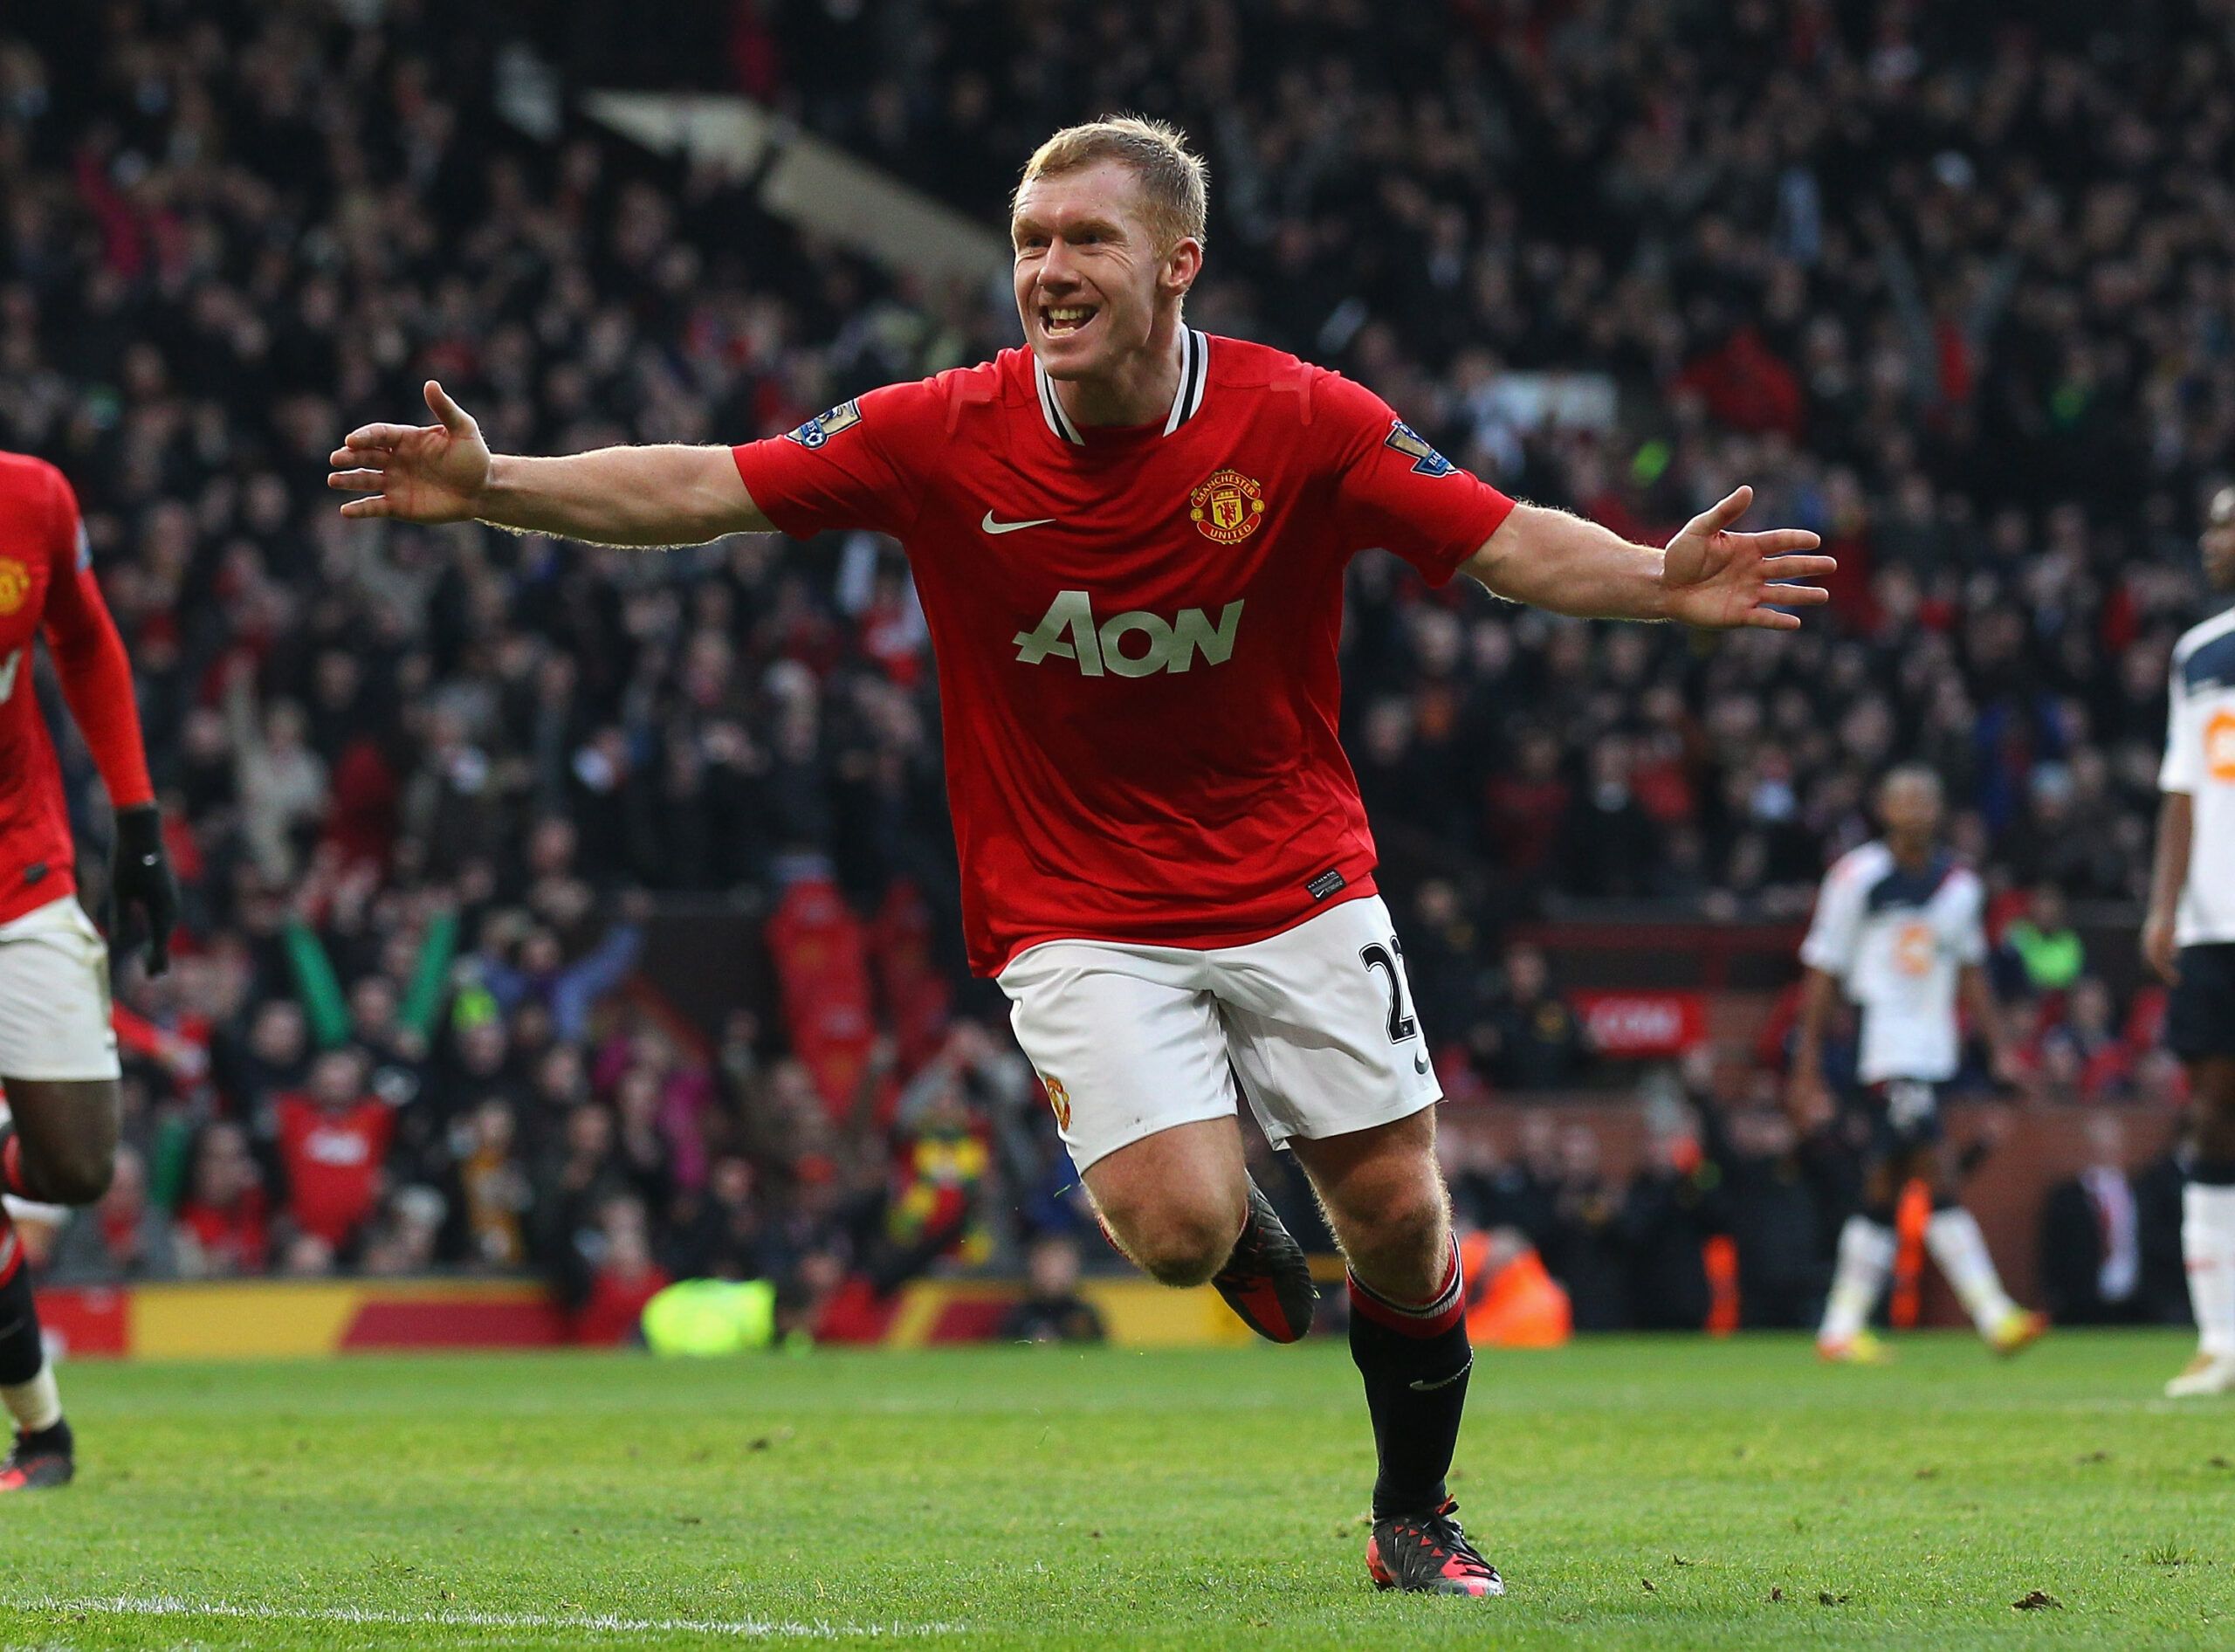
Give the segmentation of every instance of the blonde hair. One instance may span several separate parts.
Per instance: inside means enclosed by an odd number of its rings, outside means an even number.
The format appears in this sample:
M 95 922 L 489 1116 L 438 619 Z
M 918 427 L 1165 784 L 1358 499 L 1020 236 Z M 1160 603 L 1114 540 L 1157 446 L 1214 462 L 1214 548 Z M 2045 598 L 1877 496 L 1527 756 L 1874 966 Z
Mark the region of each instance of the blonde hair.
M 1045 141 L 1027 162 L 1012 203 L 1012 214 L 1025 186 L 1038 178 L 1075 171 L 1104 160 L 1116 160 L 1131 170 L 1141 187 L 1149 227 L 1164 251 L 1191 237 L 1200 244 L 1206 237 L 1207 175 L 1207 162 L 1187 148 L 1184 131 L 1166 122 L 1134 116 L 1111 116 L 1062 129 Z

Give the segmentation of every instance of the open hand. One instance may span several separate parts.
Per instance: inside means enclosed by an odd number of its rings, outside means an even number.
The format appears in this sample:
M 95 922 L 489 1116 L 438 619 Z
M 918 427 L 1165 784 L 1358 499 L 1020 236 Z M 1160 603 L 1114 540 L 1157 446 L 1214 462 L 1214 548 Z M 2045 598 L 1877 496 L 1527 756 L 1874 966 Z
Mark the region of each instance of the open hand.
M 1794 554 L 1812 550 L 1821 543 L 1816 533 L 1798 528 L 1736 533 L 1728 530 L 1752 503 L 1752 489 L 1743 485 L 1686 526 L 1667 547 L 1662 577 L 1668 617 L 1701 629 L 1728 629 L 1747 626 L 1780 630 L 1799 629 L 1799 616 L 1778 610 L 1782 608 L 1821 605 L 1830 595 L 1821 587 L 1780 582 L 1823 577 L 1836 570 L 1836 561 L 1829 556 Z
M 452 401 L 435 380 L 424 383 L 425 402 L 439 422 L 430 427 L 377 423 L 354 430 L 330 458 L 329 488 L 366 496 L 347 500 L 340 509 L 346 518 L 390 518 L 418 523 L 437 524 L 473 520 L 490 472 L 491 454 L 474 420 Z

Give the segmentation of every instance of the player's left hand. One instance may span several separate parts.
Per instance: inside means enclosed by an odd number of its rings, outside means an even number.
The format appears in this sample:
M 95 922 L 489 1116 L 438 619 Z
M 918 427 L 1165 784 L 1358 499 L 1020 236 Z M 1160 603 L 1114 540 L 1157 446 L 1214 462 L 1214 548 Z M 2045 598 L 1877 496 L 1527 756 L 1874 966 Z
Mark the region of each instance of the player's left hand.
M 1729 529 L 1752 503 L 1752 488 L 1743 485 L 1688 524 L 1667 546 L 1662 576 L 1668 617 L 1702 629 L 1761 628 L 1789 630 L 1800 628 L 1799 616 L 1779 609 L 1826 603 L 1830 594 L 1821 587 L 1788 582 L 1825 577 L 1837 568 L 1834 558 L 1797 554 L 1814 550 L 1821 541 L 1814 532 L 1795 528 L 1735 533 Z
M 140 909 L 145 924 L 148 974 L 161 976 L 168 967 L 168 941 L 178 918 L 178 891 L 162 842 L 161 816 L 157 805 L 149 803 L 117 811 L 114 856 L 112 875 L 112 942 L 120 935 L 119 925 L 134 905 Z

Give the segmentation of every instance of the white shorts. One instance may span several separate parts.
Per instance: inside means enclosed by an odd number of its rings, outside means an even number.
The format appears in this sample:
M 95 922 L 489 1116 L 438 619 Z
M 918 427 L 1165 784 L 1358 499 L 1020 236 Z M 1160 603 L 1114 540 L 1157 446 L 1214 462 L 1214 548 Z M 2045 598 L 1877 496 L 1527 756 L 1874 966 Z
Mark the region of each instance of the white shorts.
M 1041 1077 L 1067 1149 L 1079 1171 L 1121 1146 L 1179 1125 L 1233 1115 L 1237 1104 L 1234 1077 L 1273 1145 L 1345 1133 L 1402 1119 L 1441 1099 L 1386 907 L 1378 896 L 1354 898 L 1267 940 L 1230 947 L 1193 949 L 1110 941 L 1056 940 L 1026 948 L 997 977 L 1010 999 L 1014 1035 Z
M 0 926 L 0 1080 L 94 1080 L 118 1077 L 120 1070 L 111 1011 L 106 944 L 73 896 L 65 896 Z

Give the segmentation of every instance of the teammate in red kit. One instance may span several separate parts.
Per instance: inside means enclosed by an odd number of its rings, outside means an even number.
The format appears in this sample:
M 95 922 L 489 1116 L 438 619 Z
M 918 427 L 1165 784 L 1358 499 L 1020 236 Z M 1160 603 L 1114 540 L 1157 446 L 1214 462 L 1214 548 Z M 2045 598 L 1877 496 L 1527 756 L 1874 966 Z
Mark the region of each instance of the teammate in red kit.
M 1448 463 L 1369 390 L 1277 351 L 1186 327 L 1181 306 L 1204 258 L 1205 169 L 1167 127 L 1119 119 L 1058 133 L 1028 163 L 1012 209 L 1015 297 L 1029 348 L 919 382 L 869 391 L 782 437 L 736 448 L 625 447 L 558 458 L 492 458 L 471 419 L 430 382 L 434 427 L 366 426 L 332 456 L 347 516 L 469 520 L 624 547 L 689 544 L 737 532 L 876 528 L 905 547 L 935 645 L 970 960 L 1010 995 L 1013 1023 L 1109 1233 L 1127 1256 L 1168 1284 L 1215 1284 L 1253 1329 L 1285 1342 L 1309 1329 L 1314 1297 L 1303 1256 L 1248 1178 L 1235 1112 L 1241 1098 L 1310 1173 L 1350 1263 L 1351 1334 L 1379 1452 L 1368 1566 L 1380 1586 L 1486 1596 L 1503 1584 L 1457 1525 L 1445 1486 L 1472 1360 L 1431 1111 L 1439 1096 L 1389 914 L 1374 890 L 1375 850 L 1337 730 L 1344 567 L 1360 548 L 1386 547 L 1438 584 L 1463 571 L 1502 595 L 1574 615 L 1788 629 L 1823 590 L 1782 582 L 1830 572 L 1807 532 L 1730 533 L 1750 495 L 1743 487 L 1656 551 L 1558 512 L 1517 504 Z
M 77 902 L 72 835 L 60 774 L 33 685 L 33 639 L 43 631 L 67 702 L 106 783 L 117 821 L 113 886 L 115 908 L 140 907 L 147 926 L 149 970 L 162 972 L 177 905 L 143 754 L 128 661 L 90 568 L 89 551 L 71 486 L 53 466 L 24 455 L 0 454 L 0 1075 L 11 1117 L 0 1126 L 0 1190 L 29 1200 L 71 1206 L 93 1203 L 109 1187 L 119 1129 L 117 1044 L 110 1020 L 107 947 Z M 14 1449 L 0 1471 L 0 1492 L 62 1485 L 73 1475 L 72 1440 L 43 1347 L 31 1288 L 16 1234 L 0 1214 L 0 1393 L 16 1424 Z

